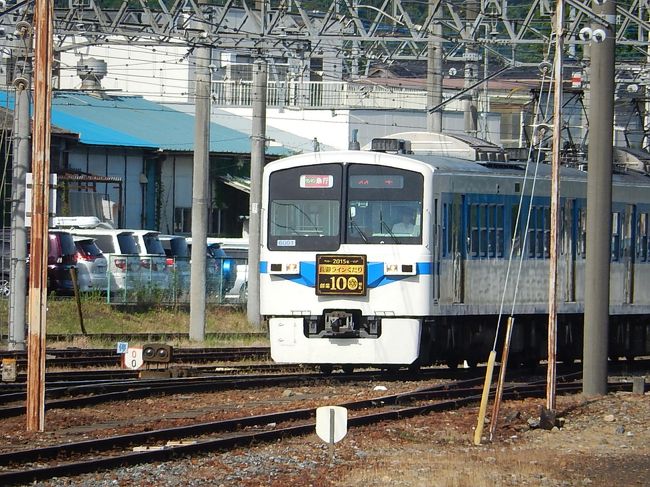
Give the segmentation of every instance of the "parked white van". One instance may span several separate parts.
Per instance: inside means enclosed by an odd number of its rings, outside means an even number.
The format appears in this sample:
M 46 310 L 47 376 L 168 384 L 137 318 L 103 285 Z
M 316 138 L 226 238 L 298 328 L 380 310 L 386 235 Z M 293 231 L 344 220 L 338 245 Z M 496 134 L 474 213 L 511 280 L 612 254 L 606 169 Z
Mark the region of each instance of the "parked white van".
M 95 243 L 101 250 L 108 262 L 108 292 L 132 290 L 140 284 L 140 258 L 137 244 L 132 231 L 126 230 L 98 228 L 90 229 L 73 228 L 68 231 L 74 235 L 95 239 Z

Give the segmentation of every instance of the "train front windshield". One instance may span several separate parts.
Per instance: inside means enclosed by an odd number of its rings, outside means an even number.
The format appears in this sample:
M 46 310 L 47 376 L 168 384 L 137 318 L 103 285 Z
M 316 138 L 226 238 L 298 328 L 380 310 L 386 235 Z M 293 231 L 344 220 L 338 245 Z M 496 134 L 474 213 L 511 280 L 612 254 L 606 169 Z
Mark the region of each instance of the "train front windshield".
M 421 244 L 423 178 L 421 174 L 387 166 L 354 164 L 321 164 L 276 171 L 270 175 L 269 198 L 269 217 L 268 245 L 270 250 L 307 250 L 330 251 L 337 250 L 342 243 L 367 244 Z

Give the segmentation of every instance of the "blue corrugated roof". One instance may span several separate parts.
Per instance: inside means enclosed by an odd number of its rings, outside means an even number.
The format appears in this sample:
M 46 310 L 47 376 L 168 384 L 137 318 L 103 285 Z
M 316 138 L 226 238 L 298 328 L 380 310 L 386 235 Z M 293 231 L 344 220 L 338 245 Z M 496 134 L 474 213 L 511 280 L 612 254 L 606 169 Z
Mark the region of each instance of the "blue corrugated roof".
M 137 96 L 108 95 L 104 97 L 95 96 L 82 92 L 54 92 L 52 102 L 52 124 L 79 134 L 79 141 L 86 144 L 154 148 L 177 151 L 193 151 L 195 124 L 194 117 Z M 250 153 L 251 145 L 249 134 L 231 129 L 222 125 L 210 123 L 210 152 L 237 153 Z M 267 154 L 280 155 L 289 154 L 288 150 L 282 147 L 267 147 Z

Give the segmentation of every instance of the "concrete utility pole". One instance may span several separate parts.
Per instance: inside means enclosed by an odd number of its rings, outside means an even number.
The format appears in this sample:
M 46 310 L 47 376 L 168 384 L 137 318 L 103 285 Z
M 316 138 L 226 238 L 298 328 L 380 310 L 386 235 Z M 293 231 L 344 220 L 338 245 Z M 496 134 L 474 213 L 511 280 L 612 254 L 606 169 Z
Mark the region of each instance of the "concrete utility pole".
M 603 3 L 593 0 L 592 9 L 604 19 L 604 24 L 594 23 L 592 29 L 594 33 L 598 30 L 604 31 L 606 38 L 599 40 L 593 36 L 591 44 L 591 82 L 590 86 L 588 168 L 586 258 L 583 369 L 583 394 L 588 395 L 605 395 L 607 391 L 608 331 L 609 303 L 612 188 L 614 85 L 614 71 L 616 4 L 615 0 L 607 0 Z
M 37 0 L 34 17 L 35 33 L 34 113 L 34 122 L 32 156 L 33 168 L 33 192 L 32 196 L 30 274 L 29 319 L 26 418 L 28 431 L 44 431 L 46 330 L 48 233 L 49 213 L 49 178 L 50 168 L 52 73 L 53 51 L 53 18 L 52 3 L 47 0 Z
M 30 72 L 31 66 L 28 60 L 31 54 L 31 25 L 24 22 L 17 26 L 17 34 L 24 42 L 24 54 L 25 64 L 22 74 L 14 79 L 15 93 L 13 143 L 11 214 L 11 243 L 10 290 L 9 325 L 9 348 L 13 350 L 25 350 L 26 283 L 27 232 L 25 225 L 25 195 L 26 175 L 29 170 L 30 162 Z
M 465 99 L 463 104 L 464 114 L 464 127 L 466 133 L 473 136 L 477 136 L 478 124 L 477 120 L 478 114 L 477 101 L 478 93 L 474 87 L 465 95 Z M 475 43 L 468 43 L 465 48 L 465 64 L 464 71 L 465 87 L 467 88 L 475 84 L 478 78 L 477 73 L 478 67 L 477 62 L 479 58 L 479 54 Z M 475 40 L 476 34 L 472 31 L 474 22 L 480 9 L 480 4 L 475 0 L 467 0 L 465 3 L 465 14 L 466 24 L 465 28 L 469 36 Z
M 247 317 L 249 322 L 257 326 L 261 325 L 260 310 L 260 276 L 259 272 L 261 223 L 262 176 L 265 158 L 266 133 L 265 129 L 266 119 L 267 64 L 263 57 L 256 57 L 253 67 L 252 120 L 252 129 L 251 168 L 250 175 L 251 181 L 249 219 L 249 258 Z
M 442 28 L 441 23 L 437 22 L 432 25 L 428 45 L 427 76 L 427 129 L 429 132 L 442 133 L 443 110 L 442 108 L 434 112 L 431 109 L 441 104 L 443 99 L 443 86 L 442 63 L 443 54 L 442 45 Z M 432 11 L 435 7 L 433 2 L 429 3 L 429 13 L 434 14 Z M 435 13 L 435 19 L 439 17 L 439 13 Z
M 196 77 L 195 100 L 195 128 L 192 187 L 193 194 L 192 203 L 191 233 L 192 237 L 191 262 L 190 300 L 190 327 L 189 334 L 190 340 L 202 342 L 205 337 L 206 293 L 206 268 L 209 183 L 210 101 L 210 73 L 211 47 L 200 46 L 195 49 Z M 207 4 L 207 0 L 200 0 L 201 5 Z

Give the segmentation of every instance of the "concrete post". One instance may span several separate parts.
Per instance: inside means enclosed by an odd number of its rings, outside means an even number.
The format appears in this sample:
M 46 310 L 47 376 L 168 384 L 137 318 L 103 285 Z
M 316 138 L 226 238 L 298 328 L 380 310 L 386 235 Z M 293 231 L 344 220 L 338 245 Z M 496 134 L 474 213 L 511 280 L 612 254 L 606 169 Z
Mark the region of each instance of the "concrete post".
M 593 0 L 592 7 L 609 25 L 592 24 L 593 29 L 603 29 L 607 37 L 601 42 L 591 41 L 591 73 L 589 117 L 589 127 L 586 254 L 583 369 L 583 394 L 588 395 L 605 395 L 607 391 L 608 335 L 611 223 L 612 217 L 612 169 L 613 155 L 614 69 L 616 4 L 615 0 L 607 0 L 601 5 Z
M 192 199 L 191 232 L 192 238 L 191 261 L 190 303 L 190 327 L 189 334 L 190 340 L 202 342 L 205 337 L 207 235 L 208 213 L 210 116 L 210 71 L 211 47 L 201 46 L 195 49 L 195 67 L 196 78 L 195 99 L 195 127 L 192 190 L 193 194 Z M 207 4 L 207 0 L 200 0 L 201 5 Z
M 248 263 L 249 267 L 248 284 L 247 318 L 250 323 L 258 327 L 261 323 L 260 312 L 260 273 L 259 275 L 261 222 L 262 176 L 265 158 L 266 134 L 265 130 L 266 120 L 267 63 L 262 57 L 258 57 L 253 64 L 252 136 L 251 159 L 251 170 L 250 174 L 251 182 L 249 217 L 249 248 Z

